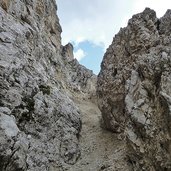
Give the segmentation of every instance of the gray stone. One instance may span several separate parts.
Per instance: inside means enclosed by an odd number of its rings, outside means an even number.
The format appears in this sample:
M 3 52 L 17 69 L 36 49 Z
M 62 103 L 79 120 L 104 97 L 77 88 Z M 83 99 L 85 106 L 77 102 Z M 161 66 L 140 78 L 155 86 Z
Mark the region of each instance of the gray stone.
M 81 129 L 81 113 L 72 99 L 73 95 L 82 93 L 89 97 L 93 96 L 95 88 L 95 81 L 91 83 L 91 80 L 96 80 L 96 76 L 92 72 L 81 65 L 73 59 L 73 48 L 70 43 L 64 47 L 61 44 L 61 34 L 62 30 L 56 12 L 57 7 L 55 0 L 28 0 L 24 1 L 12 0 L 0 0 L 0 130 L 0 167 L 2 171 L 9 171 L 24 170 L 33 171 L 64 170 L 68 167 L 70 167 L 77 161 L 80 156 L 79 137 Z
M 15 119 L 12 117 L 7 115 L 1 114 L 0 119 L 0 123 L 1 129 L 2 129 L 4 130 L 6 135 L 9 137 L 13 137 L 17 135 L 19 131 L 19 130 L 15 122 Z
M 104 122 L 106 128 L 114 132 L 121 132 L 125 134 L 127 138 L 127 148 L 128 154 L 133 170 L 170 170 L 171 168 L 171 116 L 171 108 L 170 104 L 171 94 L 171 76 L 171 62 L 170 33 L 171 13 L 169 9 L 162 18 L 158 19 L 155 12 L 147 7 L 143 12 L 135 15 L 130 19 L 126 28 L 122 28 L 114 38 L 112 43 L 107 50 L 102 61 L 101 70 L 98 76 L 97 87 L 98 100 L 99 108 L 101 109 Z

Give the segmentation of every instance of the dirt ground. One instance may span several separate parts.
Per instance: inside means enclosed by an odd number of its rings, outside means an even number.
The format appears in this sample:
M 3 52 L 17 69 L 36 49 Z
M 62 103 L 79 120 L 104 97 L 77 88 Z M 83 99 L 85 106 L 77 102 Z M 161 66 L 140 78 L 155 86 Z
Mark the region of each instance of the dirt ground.
M 81 156 L 80 158 L 75 165 L 73 165 L 71 169 L 68 171 L 124 171 L 128 171 L 129 169 L 127 165 L 127 163 L 125 159 L 126 157 L 126 148 L 125 141 L 121 140 L 118 139 L 118 135 L 105 130 L 101 128 L 100 123 L 101 112 L 100 111 L 96 104 L 91 102 L 90 100 L 80 99 L 76 98 L 78 99 L 73 100 L 76 102 L 82 113 L 82 128 L 80 140 L 81 152 Z

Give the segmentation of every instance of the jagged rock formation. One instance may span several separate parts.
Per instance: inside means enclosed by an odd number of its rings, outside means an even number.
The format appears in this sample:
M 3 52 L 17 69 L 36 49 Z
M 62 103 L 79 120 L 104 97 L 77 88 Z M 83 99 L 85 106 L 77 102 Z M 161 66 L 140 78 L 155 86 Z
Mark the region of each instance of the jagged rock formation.
M 94 102 L 96 98 L 95 89 L 96 77 L 91 71 L 80 65 L 73 55 L 73 47 L 69 42 L 66 46 L 61 46 L 61 28 L 56 12 L 57 8 L 55 0 L 0 0 L 0 171 L 40 171 L 87 170 L 91 171 L 100 170 L 113 171 L 117 170 L 126 171 L 130 170 L 161 171 L 171 170 L 171 50 L 170 43 L 171 21 L 171 10 L 167 11 L 161 19 L 157 19 L 155 12 L 147 8 L 144 12 L 136 15 L 130 20 L 127 27 L 122 29 L 115 37 L 112 44 L 108 49 L 103 59 L 101 72 L 98 77 L 97 91 L 99 106 L 102 112 L 104 126 L 111 131 L 123 133 L 119 136 L 101 129 L 98 121 L 100 112 Z M 83 134 L 80 139 L 80 133 L 82 125 L 81 114 L 83 114 Z M 124 140 L 119 141 L 125 135 L 127 142 L 127 155 Z M 82 147 L 80 151 L 79 138 Z
M 132 170 L 157 171 L 171 170 L 171 49 L 170 42 L 171 38 L 170 34 L 171 30 L 171 10 L 168 10 L 162 18 L 158 19 L 155 12 L 147 7 L 142 13 L 135 15 L 130 19 L 126 28 L 122 28 L 118 34 L 114 38 L 112 43 L 105 54 L 101 66 L 101 70 L 98 76 L 97 88 L 99 107 L 101 110 L 105 127 L 114 132 L 124 132 L 127 140 L 129 161 L 132 166 Z
M 0 171 L 14 171 L 18 170 L 22 171 L 26 170 L 31 171 L 52 171 L 63 170 L 70 165 L 74 164 L 80 155 L 78 140 L 81 128 L 81 116 L 80 111 L 70 97 L 75 93 L 87 93 L 90 98 L 95 88 L 96 78 L 93 73 L 82 66 L 73 58 L 72 46 L 69 44 L 64 47 L 61 44 L 61 29 L 56 12 L 57 8 L 55 0 L 0 0 Z

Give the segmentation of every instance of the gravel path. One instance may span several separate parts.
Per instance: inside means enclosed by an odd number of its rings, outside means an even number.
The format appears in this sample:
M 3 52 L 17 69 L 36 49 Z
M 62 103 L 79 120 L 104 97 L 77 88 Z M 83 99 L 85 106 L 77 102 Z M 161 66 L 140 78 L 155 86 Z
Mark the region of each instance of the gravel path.
M 71 171 L 123 171 L 127 171 L 129 170 L 127 164 L 125 160 L 126 153 L 125 142 L 122 140 L 118 140 L 117 135 L 108 131 L 104 130 L 100 127 L 100 118 L 101 114 L 100 111 L 97 106 L 93 103 L 89 101 L 83 100 L 78 100 L 77 98 L 76 102 L 82 113 L 82 122 L 83 122 L 81 135 L 80 139 L 81 153 L 81 157 L 77 162 L 70 170 Z

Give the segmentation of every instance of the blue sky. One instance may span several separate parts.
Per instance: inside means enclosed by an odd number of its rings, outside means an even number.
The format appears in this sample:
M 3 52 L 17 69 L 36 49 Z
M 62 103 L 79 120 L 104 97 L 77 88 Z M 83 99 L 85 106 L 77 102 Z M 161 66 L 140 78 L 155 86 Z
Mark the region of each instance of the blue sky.
M 102 47 L 98 45 L 96 45 L 88 41 L 84 41 L 80 43 L 79 42 L 79 46 L 75 46 L 75 52 L 78 52 L 80 48 L 84 53 L 85 53 L 83 57 L 79 62 L 88 68 L 92 70 L 93 70 L 94 73 L 98 74 L 100 69 L 100 63 L 101 63 L 104 52 Z
M 95 74 L 98 74 L 103 56 L 106 49 L 111 43 L 114 36 L 118 32 L 121 27 L 126 27 L 128 19 L 132 18 L 132 15 L 143 11 L 145 7 L 149 7 L 153 9 L 157 12 L 157 16 L 161 18 L 169 7 L 171 10 L 171 0 L 57 0 L 58 8 L 58 15 L 60 19 L 60 23 L 62 27 L 62 44 L 64 45 L 70 42 L 74 45 L 74 56 L 78 59 L 80 63 L 84 65 L 88 68 L 94 71 Z

